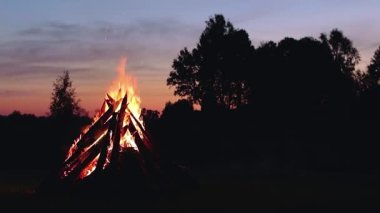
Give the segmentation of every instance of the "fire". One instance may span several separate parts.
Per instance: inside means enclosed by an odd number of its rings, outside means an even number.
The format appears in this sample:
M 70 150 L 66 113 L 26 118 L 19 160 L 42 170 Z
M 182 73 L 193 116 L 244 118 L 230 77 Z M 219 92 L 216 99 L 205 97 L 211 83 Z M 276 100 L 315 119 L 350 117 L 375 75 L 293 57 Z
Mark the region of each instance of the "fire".
M 140 107 L 141 101 L 140 97 L 136 93 L 136 89 L 137 87 L 136 80 L 132 77 L 126 74 L 126 69 L 127 59 L 125 58 L 121 58 L 120 62 L 116 69 L 118 75 L 109 88 L 106 94 L 105 99 L 107 100 L 111 98 L 116 101 L 120 101 L 127 93 L 128 101 L 128 107 L 135 117 L 137 117 L 142 124 L 143 120 L 139 118 L 141 114 L 141 109 Z M 99 112 L 95 116 L 92 123 L 94 123 L 109 109 L 108 105 L 104 102 Z M 119 105 L 116 111 L 120 111 L 120 105 Z M 83 131 L 86 132 L 89 127 L 88 127 Z M 126 118 L 126 122 L 128 122 L 127 120 Z
M 135 79 L 130 76 L 127 75 L 125 71 L 127 62 L 126 58 L 122 58 L 116 70 L 117 70 L 118 76 L 111 86 L 108 91 L 109 96 L 110 96 L 115 100 L 121 100 L 127 93 L 128 101 L 128 107 L 132 113 L 133 113 L 136 118 L 140 118 L 141 110 L 140 105 L 141 101 L 140 97 L 136 95 L 136 90 L 137 86 Z M 142 120 L 139 121 L 142 122 Z
M 82 171 L 79 176 L 80 179 L 82 179 L 90 175 L 96 168 L 97 163 L 99 158 L 99 155 L 97 155 L 97 157 L 83 170 Z
M 136 83 L 135 79 L 125 73 L 127 61 L 126 58 L 122 58 L 116 70 L 118 74 L 117 78 L 114 80 L 105 96 L 105 100 L 99 112 L 95 115 L 91 125 L 85 128 L 69 149 L 62 174 L 62 178 L 66 177 L 71 173 L 73 173 L 76 169 L 80 180 L 88 176 L 96 170 L 99 164 L 99 168 L 104 170 L 111 162 L 112 155 L 118 155 L 117 153 L 122 152 L 129 148 L 132 148 L 139 152 L 139 148 L 143 145 L 150 148 L 150 145 L 146 138 L 145 129 L 141 115 L 141 99 L 136 93 Z M 141 141 L 139 146 L 136 143 L 136 137 Z

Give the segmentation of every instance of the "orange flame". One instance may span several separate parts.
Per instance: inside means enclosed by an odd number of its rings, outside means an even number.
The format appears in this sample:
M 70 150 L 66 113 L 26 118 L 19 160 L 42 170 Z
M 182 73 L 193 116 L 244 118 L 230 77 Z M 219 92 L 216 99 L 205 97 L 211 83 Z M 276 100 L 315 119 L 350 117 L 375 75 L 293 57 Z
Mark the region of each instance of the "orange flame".
M 119 100 L 124 97 L 127 92 L 128 102 L 128 107 L 132 113 L 133 113 L 136 118 L 139 118 L 141 113 L 140 103 L 141 103 L 140 97 L 136 95 L 136 91 L 137 85 L 135 79 L 130 76 L 126 75 L 126 64 L 127 62 L 126 58 L 122 58 L 117 68 L 118 77 L 117 78 L 113 83 L 109 89 L 109 90 L 108 94 L 115 100 Z
M 115 112 L 119 112 L 121 108 L 121 100 L 127 95 L 128 110 L 125 111 L 126 115 L 130 115 L 131 112 L 135 118 L 142 124 L 142 128 L 144 128 L 143 121 L 141 117 L 141 109 L 140 105 L 141 101 L 140 97 L 136 94 L 136 90 L 137 86 L 135 79 L 125 73 L 127 61 L 126 58 L 121 58 L 120 62 L 116 70 L 118 74 L 117 78 L 113 82 L 109 88 L 105 98 L 106 100 L 97 114 L 93 118 L 92 124 L 83 129 L 81 134 L 74 142 L 70 148 L 68 152 L 66 160 L 70 158 L 78 149 L 77 144 L 81 139 L 81 137 L 89 131 L 90 127 L 96 123 L 99 119 L 109 108 L 108 104 L 105 102 L 111 99 L 116 102 L 120 102 L 116 108 Z M 124 132 L 120 133 L 120 144 L 121 152 L 128 148 L 132 148 L 139 151 L 135 142 L 134 135 L 136 133 L 131 133 L 129 129 Z M 90 175 L 96 168 L 97 163 L 99 158 L 98 154 L 97 157 L 85 168 L 80 172 L 79 178 L 82 179 Z M 108 151 L 106 161 L 103 167 L 103 170 L 110 163 L 110 159 L 112 147 L 113 142 L 111 141 L 106 151 Z M 129 116 L 124 116 L 123 126 L 125 126 L 132 122 L 136 125 L 134 120 Z M 139 134 L 140 138 L 143 138 L 143 135 L 140 129 L 137 129 L 137 134 Z M 106 133 L 105 131 L 97 140 L 103 137 Z M 111 134 L 110 139 L 112 140 L 112 132 L 109 133 Z M 64 176 L 68 175 L 67 171 Z

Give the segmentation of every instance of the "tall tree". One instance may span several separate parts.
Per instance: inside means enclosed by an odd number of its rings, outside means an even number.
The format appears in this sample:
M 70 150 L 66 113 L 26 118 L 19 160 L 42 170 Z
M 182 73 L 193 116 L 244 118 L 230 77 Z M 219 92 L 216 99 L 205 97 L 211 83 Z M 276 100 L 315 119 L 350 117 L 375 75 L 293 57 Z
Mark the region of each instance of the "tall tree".
M 375 87 L 379 85 L 380 77 L 380 45 L 377 50 L 375 52 L 372 58 L 370 63 L 367 68 L 367 73 L 363 76 L 364 85 L 366 89 L 370 89 Z
M 321 34 L 320 38 L 324 44 L 328 46 L 335 61 L 337 65 L 341 72 L 345 74 L 348 78 L 353 79 L 355 74 L 355 67 L 360 61 L 360 56 L 358 51 L 353 45 L 352 41 L 345 36 L 344 36 L 343 32 L 337 29 L 333 29 L 330 33 L 328 39 L 325 34 Z
M 53 89 L 50 107 L 51 116 L 56 117 L 68 117 L 79 116 L 86 112 L 78 105 L 80 100 L 76 98 L 76 94 L 75 89 L 72 84 L 68 71 L 64 71 L 62 75 L 59 76 L 53 84 Z
M 380 105 L 380 53 L 380 47 L 378 47 L 373 56 L 370 63 L 367 67 L 367 72 L 361 73 L 360 77 L 361 89 L 359 107 L 360 116 L 363 118 L 372 120 L 373 119 L 380 120 L 380 115 L 379 111 Z
M 353 45 L 352 41 L 343 34 L 343 32 L 337 29 L 333 29 L 330 33 L 328 39 L 325 34 L 321 34 L 320 38 L 325 47 L 329 50 L 334 62 L 336 71 L 337 70 L 344 75 L 339 84 L 335 85 L 341 89 L 340 96 L 336 98 L 337 106 L 340 106 L 341 112 L 344 112 L 344 116 L 347 118 L 350 113 L 352 109 L 352 103 L 361 90 L 361 84 L 357 81 L 363 77 L 359 73 L 359 72 L 355 70 L 356 65 L 360 62 L 360 56 L 358 51 Z
M 173 62 L 172 69 L 166 84 L 170 86 L 175 86 L 175 93 L 173 94 L 188 98 L 192 103 L 201 105 L 202 110 L 212 110 L 218 108 L 222 108 L 229 109 L 237 107 L 247 102 L 247 96 L 249 89 L 246 82 L 246 76 L 249 69 L 249 63 L 254 47 L 252 46 L 247 33 L 243 30 L 235 29 L 232 24 L 221 15 L 215 15 L 206 22 L 206 27 L 202 34 L 196 47 L 191 52 L 186 48 L 180 51 L 179 55 Z

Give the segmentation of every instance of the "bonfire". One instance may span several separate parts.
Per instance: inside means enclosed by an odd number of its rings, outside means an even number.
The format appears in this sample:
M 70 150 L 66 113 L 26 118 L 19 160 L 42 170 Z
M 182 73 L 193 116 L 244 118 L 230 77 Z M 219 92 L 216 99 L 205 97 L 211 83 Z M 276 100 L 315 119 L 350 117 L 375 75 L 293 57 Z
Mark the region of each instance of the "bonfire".
M 126 59 L 122 59 L 117 69 L 118 73 L 118 77 L 114 82 L 107 93 L 104 101 L 100 110 L 95 116 L 91 125 L 85 128 L 69 149 L 64 165 L 59 174 L 61 179 L 75 180 L 82 180 L 89 176 L 95 172 L 101 172 L 108 169 L 117 169 L 120 164 L 120 154 L 130 150 L 136 151 L 142 158 L 144 164 L 152 163 L 153 150 L 152 145 L 141 118 L 140 98 L 136 93 L 135 83 L 134 79 L 126 75 L 125 71 L 126 63 Z M 142 165 L 144 168 L 148 165 Z
M 194 184 L 193 180 L 183 168 L 169 162 L 162 165 L 162 162 L 158 163 L 158 158 L 156 153 L 153 148 L 150 137 L 145 128 L 141 116 L 140 99 L 136 92 L 136 85 L 135 80 L 125 74 L 126 59 L 122 59 L 120 64 L 117 69 L 118 73 L 118 77 L 114 82 L 106 94 L 105 98 L 100 110 L 94 117 L 92 123 L 83 130 L 71 146 L 64 161 L 63 166 L 48 179 L 42 183 L 38 190 L 41 192 L 49 192 L 53 191 L 64 192 L 75 192 L 91 194 L 97 194 L 92 192 L 100 190 L 102 191 L 115 192 L 134 191 L 133 196 L 139 193 L 145 197 L 147 192 L 154 192 L 158 189 L 163 190 L 172 190 L 176 187 L 181 187 L 185 183 Z

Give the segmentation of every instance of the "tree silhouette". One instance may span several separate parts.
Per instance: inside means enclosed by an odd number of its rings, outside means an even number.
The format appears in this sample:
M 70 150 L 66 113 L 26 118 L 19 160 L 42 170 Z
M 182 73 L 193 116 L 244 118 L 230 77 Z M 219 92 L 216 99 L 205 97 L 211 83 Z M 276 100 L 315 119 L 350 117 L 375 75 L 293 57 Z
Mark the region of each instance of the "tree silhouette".
M 75 88 L 73 88 L 68 71 L 64 71 L 62 75 L 59 76 L 53 84 L 53 89 L 50 107 L 50 112 L 52 117 L 66 118 L 68 117 L 79 116 L 85 114 L 85 112 L 79 105 L 80 100 L 76 98 Z
M 175 90 L 174 94 L 183 97 L 187 97 L 193 104 L 200 104 L 202 111 L 209 111 L 219 108 L 228 109 L 235 108 L 247 102 L 247 97 L 249 90 L 246 80 L 246 76 L 249 70 L 250 60 L 254 49 L 250 41 L 247 33 L 243 30 L 235 29 L 232 24 L 221 15 L 215 15 L 206 22 L 206 28 L 201 35 L 198 44 L 191 52 L 186 48 L 180 51 L 179 55 L 173 62 L 172 69 L 166 85 L 175 86 Z
M 352 79 L 354 75 L 355 67 L 360 61 L 360 56 L 358 50 L 353 46 L 352 41 L 343 35 L 343 32 L 337 29 L 333 29 L 330 33 L 328 39 L 325 34 L 321 34 L 320 38 L 324 44 L 328 46 L 333 56 L 335 61 L 341 72 L 351 79 Z
M 368 89 L 370 89 L 378 86 L 379 85 L 380 75 L 380 45 L 377 50 L 375 52 L 372 58 L 370 63 L 367 68 L 367 72 L 363 78 L 365 88 Z
M 191 102 L 185 99 L 181 99 L 173 103 L 171 102 L 167 102 L 162 112 L 162 116 L 161 117 L 165 119 L 169 118 L 173 118 L 178 119 L 181 117 L 191 115 L 191 114 L 194 110 Z
M 379 84 L 380 76 L 380 46 L 375 52 L 372 58 L 370 63 L 367 67 L 367 73 L 361 73 L 360 76 L 359 82 L 361 86 L 361 90 L 359 106 L 360 112 L 361 117 L 367 119 L 380 119 L 380 114 L 378 110 L 380 106 L 380 88 Z
M 324 46 L 329 50 L 334 62 L 336 69 L 344 75 L 344 78 L 340 78 L 336 86 L 340 90 L 338 96 L 334 99 L 335 105 L 340 110 L 336 112 L 342 113 L 343 116 L 347 118 L 349 115 L 352 107 L 352 103 L 360 92 L 362 86 L 359 80 L 363 77 L 358 73 L 360 72 L 355 70 L 355 66 L 360 62 L 360 56 L 358 51 L 353 45 L 352 41 L 343 34 L 343 32 L 337 29 L 333 29 L 330 33 L 328 39 L 325 34 L 321 34 L 320 39 Z
M 333 111 L 340 111 L 339 107 L 342 103 L 341 99 L 347 91 L 350 92 L 346 87 L 346 79 L 343 73 L 339 71 L 331 54 L 329 49 L 319 40 L 310 37 L 306 37 L 298 40 L 291 38 L 285 38 L 277 43 L 271 42 L 265 43 L 256 49 L 254 58 L 255 62 L 254 70 L 252 70 L 252 76 L 249 80 L 252 93 L 250 100 L 250 104 L 259 108 L 260 114 L 265 117 L 272 116 L 276 119 L 279 117 L 302 118 L 313 116 L 320 116 L 320 113 L 337 114 Z
M 154 122 L 157 122 L 160 116 L 160 112 L 156 110 L 151 110 L 144 108 L 143 108 L 141 112 L 141 115 L 143 119 L 144 123 L 147 128 L 147 129 L 151 129 L 150 128 Z

